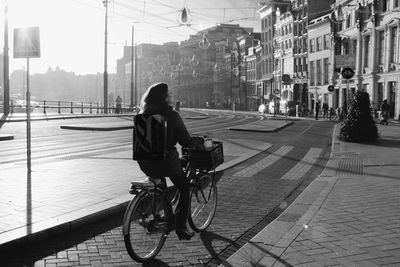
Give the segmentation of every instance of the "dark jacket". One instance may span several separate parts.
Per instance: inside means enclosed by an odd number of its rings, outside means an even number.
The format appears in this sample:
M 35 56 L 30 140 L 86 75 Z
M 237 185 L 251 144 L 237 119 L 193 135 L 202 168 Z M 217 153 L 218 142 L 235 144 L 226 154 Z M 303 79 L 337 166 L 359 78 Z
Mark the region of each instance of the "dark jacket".
M 152 108 L 147 108 L 142 114 L 166 114 L 167 120 L 167 150 L 168 152 L 166 158 L 162 160 L 139 160 L 138 162 L 141 169 L 146 175 L 154 177 L 160 177 L 178 175 L 183 172 L 180 162 L 179 155 L 175 145 L 178 143 L 184 147 L 189 147 L 197 145 L 200 141 L 190 136 L 178 112 L 174 111 L 169 105 L 166 109 Z
M 389 104 L 387 103 L 383 103 L 381 106 L 382 113 L 383 112 L 388 112 L 390 107 L 389 108 Z

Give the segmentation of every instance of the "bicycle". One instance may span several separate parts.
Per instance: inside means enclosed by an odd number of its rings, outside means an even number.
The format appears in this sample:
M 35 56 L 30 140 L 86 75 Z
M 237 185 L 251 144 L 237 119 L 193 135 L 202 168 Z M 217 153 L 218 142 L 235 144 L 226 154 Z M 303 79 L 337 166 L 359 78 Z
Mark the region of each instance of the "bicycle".
M 125 212 L 123 222 L 123 235 L 126 248 L 131 258 L 138 262 L 142 263 L 151 260 L 158 254 L 170 232 L 175 229 L 175 217 L 176 207 L 174 208 L 179 199 L 179 191 L 174 187 L 167 187 L 165 177 L 149 177 L 149 183 L 142 183 L 132 182 L 129 193 L 136 195 L 130 202 Z M 191 190 L 188 217 L 188 222 L 190 226 L 194 231 L 199 232 L 203 231 L 209 227 L 215 215 L 217 204 L 217 191 L 216 180 L 222 176 L 223 172 L 215 172 L 215 168 L 223 162 L 223 153 L 222 142 L 212 141 L 213 147 L 208 150 L 194 150 L 186 148 L 182 148 L 182 153 L 181 162 L 185 175 L 190 181 Z

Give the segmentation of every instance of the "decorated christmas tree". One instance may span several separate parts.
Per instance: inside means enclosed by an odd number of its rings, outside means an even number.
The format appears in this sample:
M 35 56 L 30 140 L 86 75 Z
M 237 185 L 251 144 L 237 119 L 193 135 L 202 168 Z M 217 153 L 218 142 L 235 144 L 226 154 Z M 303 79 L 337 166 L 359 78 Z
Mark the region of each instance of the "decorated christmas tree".
M 347 115 L 341 123 L 340 130 L 339 139 L 343 141 L 354 142 L 370 142 L 375 140 L 378 136 L 378 130 L 372 115 L 372 111 L 370 103 L 369 95 L 367 92 L 357 91 L 355 95 L 354 99 L 351 103 L 350 109 Z

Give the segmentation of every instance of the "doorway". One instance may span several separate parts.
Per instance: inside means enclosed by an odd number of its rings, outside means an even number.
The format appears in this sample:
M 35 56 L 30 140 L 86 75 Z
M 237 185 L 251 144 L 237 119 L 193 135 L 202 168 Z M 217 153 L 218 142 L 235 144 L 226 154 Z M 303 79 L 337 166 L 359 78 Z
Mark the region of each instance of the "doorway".
M 392 119 L 394 116 L 395 107 L 396 91 L 396 82 L 389 82 L 389 100 L 388 98 L 389 106 L 389 115 Z

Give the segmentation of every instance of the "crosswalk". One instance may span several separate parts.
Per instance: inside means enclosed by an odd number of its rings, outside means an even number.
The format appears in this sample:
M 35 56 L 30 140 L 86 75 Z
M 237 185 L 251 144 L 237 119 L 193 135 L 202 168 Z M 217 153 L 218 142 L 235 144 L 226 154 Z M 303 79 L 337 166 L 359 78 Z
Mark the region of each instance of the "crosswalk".
M 234 176 L 249 177 L 253 176 L 254 175 L 271 165 L 282 157 L 286 155 L 288 153 L 294 148 L 290 146 L 284 146 L 280 148 L 277 151 L 270 155 L 269 155 L 261 160 L 242 170 L 234 174 Z
M 297 180 L 304 176 L 311 168 L 316 162 L 318 158 L 322 152 L 322 148 L 310 148 L 310 149 L 307 153 L 303 158 L 303 159 L 299 161 L 296 165 L 285 174 L 281 179 L 292 180 Z
M 267 168 L 279 160 L 283 158 L 290 152 L 293 150 L 292 146 L 283 146 L 271 154 L 263 158 L 249 166 L 233 174 L 233 176 L 240 177 L 251 177 L 255 175 L 263 170 Z M 287 180 L 298 180 L 305 176 L 305 175 L 312 167 L 316 163 L 322 152 L 322 148 L 311 147 L 299 162 L 284 174 L 280 179 Z

